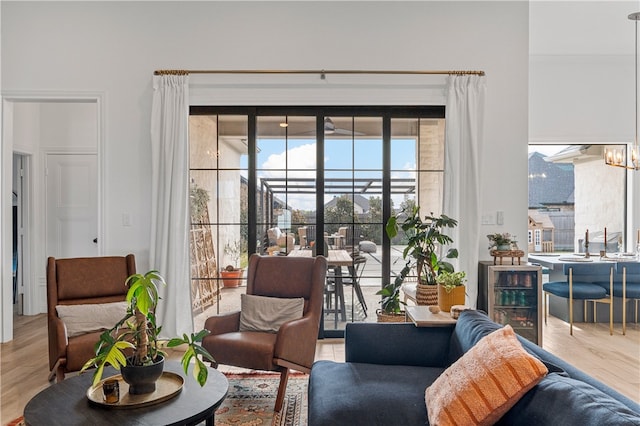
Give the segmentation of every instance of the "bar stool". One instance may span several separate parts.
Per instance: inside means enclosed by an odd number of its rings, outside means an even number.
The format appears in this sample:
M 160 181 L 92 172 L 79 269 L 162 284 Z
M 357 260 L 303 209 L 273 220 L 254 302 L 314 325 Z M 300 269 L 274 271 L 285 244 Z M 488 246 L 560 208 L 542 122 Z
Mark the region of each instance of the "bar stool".
M 587 302 L 593 302 L 594 317 L 594 323 L 596 320 L 596 303 L 609 303 L 609 315 L 610 335 L 613 335 L 613 277 L 614 265 L 602 263 L 568 263 L 563 265 L 563 269 L 564 273 L 567 277 L 567 281 L 555 281 L 546 283 L 542 286 L 546 297 L 545 318 L 545 325 L 547 322 L 549 300 L 549 293 L 556 296 L 569 299 L 569 309 L 570 335 L 573 335 L 573 300 L 583 300 L 584 304 L 584 322 L 587 322 Z M 609 292 L 597 282 L 609 282 Z

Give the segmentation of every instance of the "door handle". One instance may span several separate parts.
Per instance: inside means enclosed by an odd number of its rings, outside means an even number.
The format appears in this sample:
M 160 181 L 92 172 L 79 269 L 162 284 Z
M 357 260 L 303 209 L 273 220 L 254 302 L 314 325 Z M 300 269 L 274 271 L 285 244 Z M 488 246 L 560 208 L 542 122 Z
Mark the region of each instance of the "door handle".
M 94 238 L 93 241 L 93 243 L 96 243 L 97 245 L 98 239 L 99 238 Z

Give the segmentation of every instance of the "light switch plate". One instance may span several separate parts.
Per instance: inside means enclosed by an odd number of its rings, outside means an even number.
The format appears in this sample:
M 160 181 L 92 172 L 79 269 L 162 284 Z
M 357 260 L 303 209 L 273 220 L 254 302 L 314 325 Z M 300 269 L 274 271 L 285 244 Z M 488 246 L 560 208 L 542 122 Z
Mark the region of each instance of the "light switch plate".
M 495 217 L 493 213 L 484 213 L 483 215 L 482 213 L 481 224 L 484 225 L 491 225 L 495 224 Z

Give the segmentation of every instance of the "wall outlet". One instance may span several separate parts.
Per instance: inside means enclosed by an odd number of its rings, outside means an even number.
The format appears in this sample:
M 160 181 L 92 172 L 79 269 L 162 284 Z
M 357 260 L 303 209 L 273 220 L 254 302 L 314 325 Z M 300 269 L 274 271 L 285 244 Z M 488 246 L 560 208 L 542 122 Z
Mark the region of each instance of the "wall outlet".
M 496 216 L 497 225 L 503 225 L 504 223 L 504 212 L 502 211 L 497 211 Z
M 122 223 L 123 227 L 130 227 L 131 225 L 131 214 L 126 212 L 122 214 Z

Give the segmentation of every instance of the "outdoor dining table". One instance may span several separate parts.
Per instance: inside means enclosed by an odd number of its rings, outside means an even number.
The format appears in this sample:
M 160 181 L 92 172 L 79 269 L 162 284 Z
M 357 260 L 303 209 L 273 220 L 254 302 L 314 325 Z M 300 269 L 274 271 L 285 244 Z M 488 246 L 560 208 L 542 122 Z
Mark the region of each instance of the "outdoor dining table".
M 346 312 L 344 296 L 344 292 L 342 278 L 342 266 L 353 267 L 353 260 L 348 251 L 343 249 L 339 250 L 334 250 L 330 249 L 326 255 L 327 261 L 327 265 L 334 268 L 335 272 L 335 290 L 337 294 L 340 305 L 341 317 L 342 321 L 346 321 Z M 304 249 L 294 249 L 287 255 L 294 257 L 312 257 L 312 250 Z

